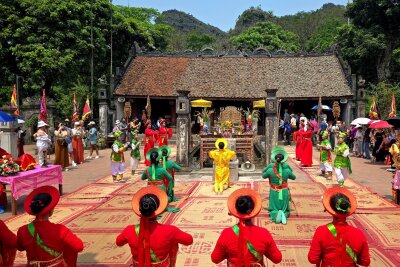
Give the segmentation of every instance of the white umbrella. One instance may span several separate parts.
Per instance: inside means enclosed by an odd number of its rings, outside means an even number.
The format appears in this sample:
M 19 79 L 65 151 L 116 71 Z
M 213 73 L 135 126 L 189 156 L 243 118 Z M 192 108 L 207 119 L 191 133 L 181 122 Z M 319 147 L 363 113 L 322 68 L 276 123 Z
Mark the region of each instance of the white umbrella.
M 18 119 L 18 124 L 22 124 L 26 122 L 25 121 L 21 119 Z
M 358 124 L 363 125 L 367 125 L 371 120 L 367 118 L 358 118 L 354 120 L 349 124 L 353 125 L 357 125 Z

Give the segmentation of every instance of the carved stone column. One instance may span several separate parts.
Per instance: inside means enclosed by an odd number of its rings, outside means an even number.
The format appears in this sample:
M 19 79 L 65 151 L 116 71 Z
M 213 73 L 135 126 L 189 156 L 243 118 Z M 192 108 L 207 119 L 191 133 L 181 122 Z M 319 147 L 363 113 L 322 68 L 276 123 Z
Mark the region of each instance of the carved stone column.
M 189 167 L 190 139 L 190 133 L 191 135 L 190 127 L 191 123 L 190 118 L 190 104 L 188 94 L 189 96 L 190 91 L 181 90 L 177 90 L 179 95 L 176 101 L 176 112 L 178 116 L 177 119 L 176 129 L 177 135 L 177 151 L 176 160 L 178 164 L 184 167 Z
M 271 161 L 271 152 L 273 148 L 277 145 L 278 129 L 278 123 L 277 112 L 278 106 L 276 94 L 279 89 L 266 89 L 266 94 L 267 92 L 265 111 L 266 115 L 265 122 L 265 164 L 268 165 Z
M 108 118 L 108 114 L 107 89 L 107 85 L 105 82 L 101 83 L 98 91 L 99 107 L 99 132 L 103 133 L 106 137 L 108 133 L 108 123 L 109 125 Z

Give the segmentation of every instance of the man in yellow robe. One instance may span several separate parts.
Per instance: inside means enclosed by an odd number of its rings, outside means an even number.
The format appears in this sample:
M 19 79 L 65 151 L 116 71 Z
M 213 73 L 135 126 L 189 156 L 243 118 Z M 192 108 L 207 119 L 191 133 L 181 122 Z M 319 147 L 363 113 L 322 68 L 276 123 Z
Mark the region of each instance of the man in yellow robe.
M 229 176 L 230 172 L 229 167 L 230 160 L 237 154 L 233 151 L 226 148 L 228 144 L 227 140 L 223 138 L 218 138 L 215 144 L 217 149 L 213 150 L 209 153 L 210 158 L 214 160 L 215 170 L 215 175 L 214 192 L 223 192 L 225 183 L 229 186 Z

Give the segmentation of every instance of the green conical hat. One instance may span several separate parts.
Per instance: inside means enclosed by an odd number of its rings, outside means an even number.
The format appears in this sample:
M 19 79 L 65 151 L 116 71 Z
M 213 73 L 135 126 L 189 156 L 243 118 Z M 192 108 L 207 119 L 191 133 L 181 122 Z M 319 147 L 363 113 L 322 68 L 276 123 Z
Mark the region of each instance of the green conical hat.
M 271 158 L 271 160 L 274 162 L 276 162 L 275 157 L 277 154 L 281 154 L 285 157 L 284 158 L 281 162 L 282 163 L 287 161 L 288 159 L 288 155 L 284 148 L 280 146 L 277 146 L 272 149 Z
M 162 154 L 163 150 L 167 150 L 167 158 L 171 153 L 171 148 L 168 146 L 163 146 L 159 147 L 159 148 L 161 155 L 162 158 Z
M 149 150 L 146 155 L 146 159 L 149 161 L 151 161 L 150 159 L 151 153 L 156 152 L 158 153 L 157 161 L 159 161 L 161 158 L 161 151 L 157 148 L 153 148 Z
M 328 136 L 329 134 L 329 132 L 327 131 L 323 131 L 322 133 L 322 137 Z
M 114 136 L 115 138 L 119 138 L 122 134 L 122 132 L 120 131 L 116 131 L 118 132 L 114 132 Z

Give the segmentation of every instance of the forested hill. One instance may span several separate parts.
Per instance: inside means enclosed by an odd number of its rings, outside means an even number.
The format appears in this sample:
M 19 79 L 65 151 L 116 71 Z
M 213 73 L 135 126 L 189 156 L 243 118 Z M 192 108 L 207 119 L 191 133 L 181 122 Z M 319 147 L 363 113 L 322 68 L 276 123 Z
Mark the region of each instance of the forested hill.
M 169 10 L 163 12 L 156 22 L 160 22 L 164 24 L 168 25 L 172 27 L 179 32 L 183 34 L 190 33 L 204 34 L 216 36 L 222 36 L 226 33 L 218 28 L 211 25 L 205 23 L 201 21 L 189 14 L 180 11 L 174 10 Z

